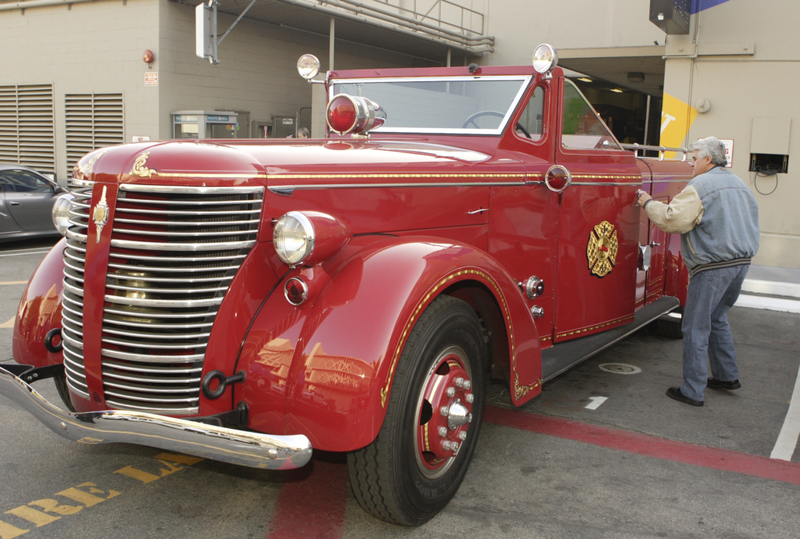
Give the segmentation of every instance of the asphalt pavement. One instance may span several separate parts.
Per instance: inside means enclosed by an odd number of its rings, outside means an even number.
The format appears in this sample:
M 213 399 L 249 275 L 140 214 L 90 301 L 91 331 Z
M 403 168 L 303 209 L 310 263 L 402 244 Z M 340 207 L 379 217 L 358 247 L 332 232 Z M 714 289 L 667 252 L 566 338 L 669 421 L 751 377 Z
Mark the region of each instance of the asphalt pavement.
M 486 420 L 472 465 L 456 497 L 441 514 L 420 528 L 404 528 L 378 521 L 362 511 L 349 490 L 344 456 L 318 452 L 306 468 L 289 472 L 272 472 L 242 468 L 131 445 L 89 445 L 70 442 L 49 431 L 10 401 L 0 398 L 0 539 L 48 537 L 70 538 L 105 537 L 125 538 L 270 537 L 372 538 L 376 537 L 497 538 L 799 538 L 800 530 L 800 452 L 795 449 L 787 459 L 770 458 L 785 427 L 800 366 L 800 314 L 734 306 L 729 315 L 739 358 L 742 388 L 735 391 L 706 391 L 705 407 L 694 408 L 667 398 L 666 388 L 680 383 L 682 341 L 663 338 L 646 328 L 545 385 L 540 396 L 519 409 L 511 407 L 506 385 L 492 383 Z M 10 360 L 11 330 L 9 326 L 25 283 L 44 254 L 42 246 L 0 244 L 0 362 Z M 49 400 L 60 402 L 50 381 L 33 385 Z

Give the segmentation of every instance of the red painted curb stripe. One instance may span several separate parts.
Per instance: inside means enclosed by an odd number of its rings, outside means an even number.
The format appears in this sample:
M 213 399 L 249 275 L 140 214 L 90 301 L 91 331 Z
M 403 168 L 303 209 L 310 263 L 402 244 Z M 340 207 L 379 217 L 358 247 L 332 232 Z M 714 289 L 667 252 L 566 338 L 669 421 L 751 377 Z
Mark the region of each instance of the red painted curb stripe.
M 285 472 L 284 483 L 281 488 L 276 505 L 269 524 L 270 529 L 266 539 L 341 539 L 345 530 L 345 512 L 347 501 L 347 463 L 322 461 L 315 459 L 304 468 Z
M 733 451 L 702 446 L 568 420 L 494 407 L 487 407 L 484 412 L 484 420 L 497 425 L 554 436 L 626 452 L 638 454 L 666 460 L 726 471 L 800 485 L 800 464 L 741 453 Z

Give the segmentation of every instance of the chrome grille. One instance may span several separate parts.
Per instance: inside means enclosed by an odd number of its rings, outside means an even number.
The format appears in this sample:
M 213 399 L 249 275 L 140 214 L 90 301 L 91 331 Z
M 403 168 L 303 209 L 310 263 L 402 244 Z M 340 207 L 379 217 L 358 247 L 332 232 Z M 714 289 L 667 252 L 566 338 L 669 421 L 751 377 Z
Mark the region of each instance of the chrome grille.
M 176 415 L 197 413 L 200 379 L 206 347 L 215 316 L 233 277 L 256 240 L 264 188 L 217 188 L 121 185 L 115 209 L 105 291 L 102 336 L 102 371 L 106 403 L 115 408 Z M 64 274 L 77 282 L 76 270 L 68 266 Z
M 70 225 L 67 232 L 67 244 L 64 251 L 64 259 L 65 265 L 63 285 L 62 322 L 63 356 L 67 383 L 74 392 L 84 398 L 89 399 L 84 366 L 83 349 L 83 310 L 84 266 L 88 233 L 88 228 L 93 182 L 70 180 L 69 187 L 73 197 L 70 204 Z

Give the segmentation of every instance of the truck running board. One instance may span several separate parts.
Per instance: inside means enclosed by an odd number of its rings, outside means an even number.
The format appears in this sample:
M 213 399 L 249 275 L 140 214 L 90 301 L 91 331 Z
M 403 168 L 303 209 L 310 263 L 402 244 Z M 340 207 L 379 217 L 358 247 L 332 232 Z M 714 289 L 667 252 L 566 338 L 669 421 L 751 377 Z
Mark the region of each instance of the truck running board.
M 678 308 L 680 304 L 678 299 L 670 296 L 663 297 L 637 311 L 633 322 L 620 327 L 589 336 L 580 338 L 557 344 L 542 352 L 542 381 L 547 381 L 589 358 L 636 331 L 645 325 Z

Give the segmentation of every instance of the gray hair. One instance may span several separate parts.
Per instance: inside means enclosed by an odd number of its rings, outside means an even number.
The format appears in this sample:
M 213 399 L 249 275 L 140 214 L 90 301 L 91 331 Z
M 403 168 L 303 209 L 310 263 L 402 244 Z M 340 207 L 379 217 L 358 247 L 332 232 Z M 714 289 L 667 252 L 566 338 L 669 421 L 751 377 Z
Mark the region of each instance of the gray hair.
M 699 158 L 710 157 L 713 164 L 719 166 L 727 166 L 726 149 L 723 143 L 717 138 L 712 136 L 697 141 L 690 145 L 689 149 L 693 151 L 697 149 Z

